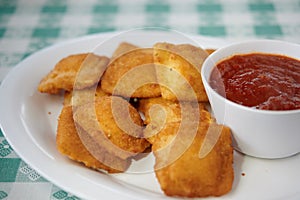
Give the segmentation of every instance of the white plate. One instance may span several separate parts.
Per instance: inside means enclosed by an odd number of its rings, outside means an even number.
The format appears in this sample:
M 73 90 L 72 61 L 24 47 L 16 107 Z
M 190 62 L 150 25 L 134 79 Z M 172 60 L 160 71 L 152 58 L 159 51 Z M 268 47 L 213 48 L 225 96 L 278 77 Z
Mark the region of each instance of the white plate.
M 55 63 L 61 58 L 71 54 L 90 51 L 95 48 L 95 45 L 115 35 L 115 33 L 88 36 L 76 39 L 52 46 L 36 53 L 23 61 L 14 68 L 2 83 L 0 91 L 0 117 L 1 127 L 8 141 L 21 158 L 46 178 L 58 186 L 80 197 L 87 199 L 97 199 L 101 198 L 108 199 L 166 199 L 159 186 L 154 173 L 148 173 L 136 174 L 128 173 L 113 175 L 108 175 L 88 169 L 69 160 L 57 152 L 55 142 L 57 119 L 62 107 L 62 97 L 48 95 L 37 92 L 37 86 L 42 77 L 52 69 Z M 234 162 L 235 178 L 232 191 L 228 194 L 216 199 L 300 199 L 300 155 L 278 160 L 267 160 L 248 157 L 235 152 Z M 139 33 L 126 41 L 131 42 L 152 43 L 153 36 L 160 41 L 165 41 L 165 37 L 158 32 Z M 204 47 L 220 47 L 228 44 L 228 42 L 211 38 L 195 36 L 192 38 L 199 42 Z M 144 164 L 154 164 L 150 157 L 139 163 L 133 163 L 132 167 L 142 168 Z M 107 53 L 111 53 L 111 49 L 107 49 Z

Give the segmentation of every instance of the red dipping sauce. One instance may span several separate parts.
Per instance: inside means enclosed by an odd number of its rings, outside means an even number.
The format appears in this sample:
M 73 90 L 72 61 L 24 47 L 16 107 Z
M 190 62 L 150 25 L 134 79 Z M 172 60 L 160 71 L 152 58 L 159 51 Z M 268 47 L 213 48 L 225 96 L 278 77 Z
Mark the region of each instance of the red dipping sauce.
M 229 100 L 245 106 L 266 110 L 289 110 L 300 109 L 300 61 L 296 59 L 281 55 L 258 53 L 250 53 L 252 54 L 235 55 L 218 63 L 212 71 L 210 79 L 210 85 L 215 91 Z

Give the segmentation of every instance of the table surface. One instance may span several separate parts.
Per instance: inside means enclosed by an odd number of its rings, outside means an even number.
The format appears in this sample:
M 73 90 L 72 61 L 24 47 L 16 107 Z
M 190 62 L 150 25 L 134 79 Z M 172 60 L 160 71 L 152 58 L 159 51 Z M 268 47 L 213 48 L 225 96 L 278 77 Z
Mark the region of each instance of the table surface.
M 156 0 L 92 0 L 78 1 L 56 0 L 52 1 L 42 0 L 0 0 L 0 81 L 2 81 L 6 74 L 18 63 L 31 54 L 36 52 L 43 48 L 65 40 L 95 33 L 128 30 L 135 28 L 150 27 L 162 27 L 175 30 L 189 34 L 195 34 L 231 40 L 244 40 L 258 38 L 276 39 L 293 42 L 300 43 L 300 0 L 205 0 L 201 1 L 191 0 L 180 1 L 170 0 L 166 1 Z M 23 161 L 17 155 L 11 147 L 0 130 L 0 200 L 6 199 L 80 199 L 49 182 Z

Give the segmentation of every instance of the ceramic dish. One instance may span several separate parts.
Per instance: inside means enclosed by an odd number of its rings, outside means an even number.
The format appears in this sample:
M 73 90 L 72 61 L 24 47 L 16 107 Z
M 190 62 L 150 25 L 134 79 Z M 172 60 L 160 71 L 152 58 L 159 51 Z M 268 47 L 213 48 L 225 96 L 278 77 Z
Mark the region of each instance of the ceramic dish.
M 58 153 L 55 143 L 57 119 L 62 107 L 62 97 L 40 94 L 37 90 L 37 86 L 42 77 L 51 70 L 58 60 L 70 54 L 89 51 L 97 44 L 102 42 L 117 34 L 111 33 L 83 37 L 55 45 L 38 52 L 29 57 L 14 67 L 2 83 L 0 91 L 0 117 L 1 127 L 5 136 L 17 154 L 28 164 L 44 177 L 58 186 L 84 199 L 168 199 L 162 192 L 153 172 L 135 174 L 129 173 L 110 175 L 88 169 L 70 160 Z M 235 178 L 233 188 L 229 194 L 216 198 L 205 198 L 208 199 L 276 199 L 300 199 L 299 187 L 300 181 L 300 155 L 278 160 L 272 160 L 258 159 L 235 152 L 234 159 Z M 160 41 L 165 40 L 164 34 L 156 32 L 142 32 L 130 38 L 126 38 L 128 42 L 138 42 L 146 45 L 154 41 L 148 38 L 155 38 Z M 226 41 L 198 36 L 191 37 L 204 47 L 217 48 L 227 45 Z M 142 169 L 154 163 L 152 155 L 144 159 L 132 164 L 131 168 Z
M 212 88 L 209 83 L 212 69 L 221 61 L 229 58 L 234 55 L 241 55 L 255 53 L 261 53 L 287 56 L 296 59 L 300 59 L 300 45 L 287 42 L 272 40 L 250 40 L 231 44 L 217 50 L 206 59 L 202 67 L 202 73 L 203 83 L 207 92 L 213 111 L 218 122 L 226 125 L 231 128 L 234 138 L 235 143 L 234 145 L 236 149 L 248 155 L 263 158 L 281 158 L 290 156 L 300 152 L 300 144 L 299 146 L 300 136 L 299 132 L 300 126 L 300 110 L 294 110 L 276 111 L 255 109 L 232 102 L 220 95 L 214 90 Z

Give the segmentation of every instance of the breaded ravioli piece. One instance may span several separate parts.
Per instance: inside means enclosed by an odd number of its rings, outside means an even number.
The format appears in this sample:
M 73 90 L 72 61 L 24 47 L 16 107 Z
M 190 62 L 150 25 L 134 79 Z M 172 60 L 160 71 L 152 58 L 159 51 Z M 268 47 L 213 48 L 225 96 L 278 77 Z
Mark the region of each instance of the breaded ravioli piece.
M 102 90 L 100 85 L 99 85 L 95 88 L 96 87 L 87 88 L 80 90 L 74 90 L 70 92 L 66 91 L 64 95 L 64 105 L 69 105 L 78 106 L 98 100 L 96 99 L 103 96 L 111 96 Z
M 229 128 L 221 125 L 216 124 L 214 119 L 212 119 L 207 111 L 202 110 L 200 120 L 198 125 L 193 122 L 184 125 L 180 122 L 175 122 L 167 123 L 161 131 L 152 138 L 152 148 L 155 158 L 155 173 L 161 188 L 165 194 L 169 196 L 196 197 L 221 196 L 227 193 L 231 190 L 234 177 L 233 166 L 233 149 L 231 143 L 231 133 Z M 196 125 L 195 133 L 189 132 L 189 128 Z
M 164 193 L 169 196 L 199 197 L 216 196 L 220 196 L 226 194 L 231 190 L 234 176 L 232 165 L 233 163 L 233 151 L 231 145 L 230 130 L 226 127 L 215 128 L 222 131 L 219 140 L 211 151 L 203 158 L 199 158 L 200 149 L 205 137 L 205 133 L 208 129 L 204 126 L 200 126 L 192 144 L 175 162 L 165 167 L 156 170 L 156 176 Z M 162 155 L 156 157 L 156 165 L 159 163 Z M 221 125 L 212 124 L 212 126 L 219 126 Z
M 78 134 L 84 137 L 89 137 L 111 154 L 119 157 L 125 159 L 132 157 L 142 152 L 150 146 L 149 142 L 143 138 L 143 123 L 139 114 L 135 108 L 131 106 L 128 102 L 120 97 L 112 96 L 99 97 L 94 103 L 90 103 L 77 107 L 74 116 L 75 123 L 83 130 Z M 108 163 L 110 167 L 114 163 Z
M 111 155 L 104 151 L 99 146 L 97 149 L 98 152 L 101 153 L 113 161 L 117 167 L 113 168 L 109 167 L 110 166 L 105 165 L 93 156 L 86 148 L 78 134 L 76 127 L 74 123 L 73 116 L 72 106 L 64 106 L 59 117 L 58 122 L 56 141 L 57 148 L 60 153 L 67 156 L 71 159 L 78 162 L 83 163 L 87 167 L 94 169 L 99 170 L 99 169 L 107 171 L 109 173 L 115 173 L 124 171 L 130 166 L 131 160 L 129 159 L 122 159 Z
M 58 94 L 62 90 L 68 91 L 72 91 L 75 86 L 77 89 L 81 89 L 93 86 L 93 85 L 97 84 L 106 68 L 106 67 L 110 59 L 104 56 L 100 56 L 90 53 L 85 53 L 81 54 L 77 54 L 66 57 L 61 60 L 55 65 L 54 69 L 43 78 L 39 84 L 38 90 L 43 93 Z
M 110 62 L 104 74 L 101 79 L 101 86 L 104 91 L 111 94 L 126 97 L 148 98 L 152 97 L 156 97 L 160 96 L 160 86 L 157 84 L 156 77 L 155 67 L 153 63 L 153 48 L 138 48 L 140 49 L 135 49 L 121 55 Z
M 163 98 L 169 100 L 175 101 L 178 99 L 185 101 L 193 101 L 208 102 L 208 98 L 203 85 L 201 77 L 201 70 L 202 64 L 208 55 L 208 53 L 200 48 L 194 46 L 189 44 L 184 44 L 176 45 L 168 43 L 158 43 L 154 45 L 154 61 L 157 65 L 156 71 L 157 73 L 157 79 L 161 86 L 161 93 Z

